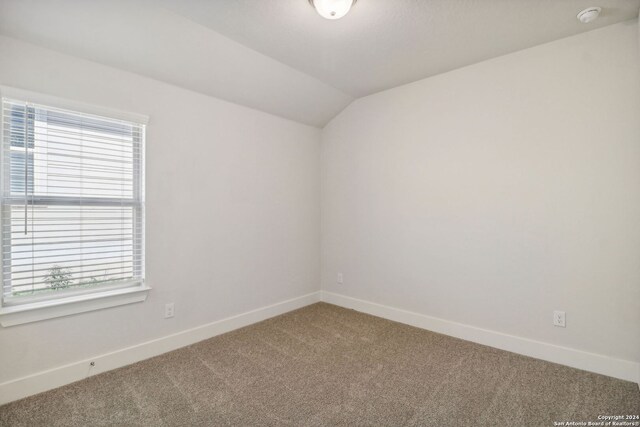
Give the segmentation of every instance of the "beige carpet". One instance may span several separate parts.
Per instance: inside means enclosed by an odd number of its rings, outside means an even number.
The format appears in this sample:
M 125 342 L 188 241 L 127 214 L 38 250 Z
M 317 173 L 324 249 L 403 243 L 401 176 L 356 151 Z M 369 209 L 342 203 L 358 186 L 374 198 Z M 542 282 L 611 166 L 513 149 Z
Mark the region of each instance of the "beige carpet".
M 556 365 L 433 333 L 323 303 L 319 303 L 164 355 L 0 407 L 0 426 L 224 426 L 288 426 L 553 426 L 554 421 L 596 421 L 598 415 L 640 414 L 640 393 L 636 384 Z

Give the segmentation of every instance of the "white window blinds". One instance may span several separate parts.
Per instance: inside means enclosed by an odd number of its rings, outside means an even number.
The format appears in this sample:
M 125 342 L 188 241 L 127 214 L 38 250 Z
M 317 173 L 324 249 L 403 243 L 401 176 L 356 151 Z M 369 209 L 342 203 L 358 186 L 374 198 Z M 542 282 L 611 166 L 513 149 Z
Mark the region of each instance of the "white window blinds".
M 140 285 L 144 278 L 144 166 L 143 155 L 145 126 L 141 124 L 65 110 L 3 98 L 2 103 L 2 199 L 1 216 L 3 304 L 18 304 L 34 298 L 47 299 L 115 287 Z

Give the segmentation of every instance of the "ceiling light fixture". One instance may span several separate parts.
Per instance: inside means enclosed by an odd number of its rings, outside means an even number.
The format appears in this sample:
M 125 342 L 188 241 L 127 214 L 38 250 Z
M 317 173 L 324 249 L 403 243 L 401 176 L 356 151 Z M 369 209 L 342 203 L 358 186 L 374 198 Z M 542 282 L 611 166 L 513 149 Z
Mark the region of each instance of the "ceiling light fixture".
M 309 2 L 315 9 L 319 15 L 327 19 L 333 20 L 341 18 L 346 15 L 357 0 L 309 0 Z
M 582 11 L 577 15 L 577 19 L 581 21 L 582 23 L 586 24 L 591 22 L 595 20 L 599 15 L 601 11 L 601 7 L 590 7 Z

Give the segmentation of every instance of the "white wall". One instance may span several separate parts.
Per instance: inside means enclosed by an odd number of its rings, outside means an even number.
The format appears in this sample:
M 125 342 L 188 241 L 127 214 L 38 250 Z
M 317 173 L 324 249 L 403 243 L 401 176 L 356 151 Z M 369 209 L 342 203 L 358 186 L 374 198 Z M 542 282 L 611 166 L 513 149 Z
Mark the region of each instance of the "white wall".
M 322 286 L 324 290 L 504 333 L 632 361 L 640 361 L 640 69 L 637 22 L 626 22 L 501 57 L 357 100 L 323 129 L 321 197 L 322 215 Z M 567 329 L 552 327 L 552 310 L 567 311 Z M 344 285 L 336 284 L 336 273 L 344 273 Z
M 40 371 L 98 355 L 312 292 L 319 289 L 319 153 L 320 133 L 317 129 L 111 68 L 60 54 L 0 36 L 0 84 L 58 96 L 96 105 L 150 115 L 147 139 L 147 283 L 153 288 L 147 302 L 52 320 L 0 329 L 0 383 Z M 175 319 L 162 319 L 165 302 L 175 302 Z
M 322 289 L 479 327 L 640 362 L 640 191 L 640 92 L 637 23 L 623 23 L 478 64 L 358 100 L 324 129 L 322 152 L 322 211 L 320 204 L 320 130 L 142 77 L 0 36 L 0 84 L 150 115 L 147 150 L 147 277 L 153 290 L 145 303 L 0 329 L 0 383 L 139 343 L 318 290 L 320 273 L 320 212 L 322 216 Z M 567 310 L 567 329 L 551 327 L 553 309 Z M 176 318 L 162 319 L 164 303 L 176 302 Z M 337 271 L 345 273 L 345 285 L 334 283 Z

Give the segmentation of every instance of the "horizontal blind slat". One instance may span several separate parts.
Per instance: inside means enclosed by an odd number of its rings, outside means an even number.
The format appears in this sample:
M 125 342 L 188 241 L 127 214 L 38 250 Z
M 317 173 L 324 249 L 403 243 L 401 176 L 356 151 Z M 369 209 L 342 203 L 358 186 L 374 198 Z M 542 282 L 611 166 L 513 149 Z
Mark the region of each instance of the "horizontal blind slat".
M 125 264 L 120 262 L 121 263 L 115 263 L 107 264 L 109 263 L 89 265 L 78 267 L 65 267 L 63 271 L 71 273 L 79 269 L 81 274 L 86 277 L 104 276 L 109 274 L 110 271 L 120 272 L 125 271 L 133 271 L 133 261 Z M 34 282 L 42 281 L 46 282 L 45 278 L 49 278 L 51 274 L 40 274 L 49 270 L 44 270 L 21 272 L 16 273 L 12 272 L 7 274 L 12 276 L 13 283 L 23 280 Z M 94 268 L 102 265 L 102 268 Z M 23 277 L 19 276 L 22 274 L 26 275 Z M 86 273 L 96 273 L 87 275 Z M 113 265 L 110 268 L 109 265 Z M 87 269 L 84 267 L 90 267 Z
M 2 126 L 3 173 L 1 233 L 2 237 L 3 295 L 17 302 L 13 297 L 50 292 L 57 295 L 59 288 L 81 288 L 85 286 L 105 286 L 132 279 L 143 280 L 144 276 L 144 164 L 143 159 L 145 126 L 141 124 L 2 98 Z
M 3 263 L 11 263 L 12 269 L 28 265 L 32 268 L 36 268 L 40 265 L 47 265 L 56 264 L 63 261 L 67 261 L 66 265 L 70 265 L 68 262 L 79 262 L 90 261 L 94 259 L 100 259 L 100 255 L 106 255 L 106 258 L 118 258 L 137 254 L 143 257 L 141 252 L 133 248 L 133 244 L 122 248 L 113 248 L 103 251 L 70 251 L 67 253 L 60 252 L 56 254 L 46 255 L 38 257 L 37 262 L 28 256 L 17 255 L 14 257 L 9 257 L 3 258 Z
M 39 258 L 43 258 L 47 256 L 52 256 L 50 257 L 59 256 L 56 251 L 66 251 L 73 255 L 81 255 L 84 253 L 89 254 L 105 252 L 110 248 L 121 248 L 125 251 L 127 247 L 134 247 L 133 240 L 132 242 L 125 245 L 121 244 L 109 245 L 93 245 L 94 241 L 89 243 L 93 244 L 89 246 L 83 244 L 80 246 L 70 246 L 63 248 L 56 248 L 34 249 L 29 248 L 26 250 L 12 250 L 11 252 L 2 255 L 2 259 L 19 258 L 23 255 L 20 254 L 29 254 L 32 252 L 50 252 L 51 255 L 38 255 Z M 105 251 L 84 252 L 87 250 L 91 250 L 93 249 L 105 249 Z
M 44 292 L 49 292 L 56 291 L 46 282 L 37 282 L 32 284 L 23 284 L 17 285 L 9 295 L 5 290 L 4 296 L 7 297 L 19 296 L 19 294 L 26 295 L 33 295 Z M 134 275 L 132 271 L 127 271 L 120 274 L 109 276 L 109 279 L 98 280 L 94 283 L 108 285 L 117 283 L 121 281 L 137 281 L 141 279 Z M 71 283 L 67 286 L 63 289 L 68 289 L 79 288 L 85 286 L 92 286 L 92 276 L 86 277 L 79 277 L 77 282 Z M 50 296 L 54 297 L 57 295 L 52 295 Z

